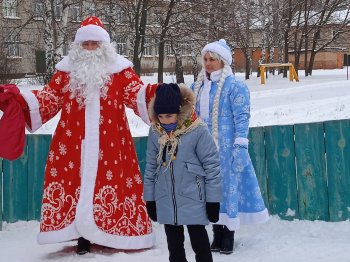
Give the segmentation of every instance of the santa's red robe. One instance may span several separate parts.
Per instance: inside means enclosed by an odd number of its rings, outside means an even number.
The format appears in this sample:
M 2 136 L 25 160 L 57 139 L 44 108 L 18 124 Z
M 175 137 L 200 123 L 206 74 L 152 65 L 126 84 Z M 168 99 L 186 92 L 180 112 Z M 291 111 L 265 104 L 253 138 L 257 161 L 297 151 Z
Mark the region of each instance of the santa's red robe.
M 156 87 L 151 85 L 145 86 L 131 68 L 132 63 L 124 57 L 117 55 L 115 64 L 111 65 L 112 80 L 108 87 L 107 98 L 101 98 L 98 90 L 89 95 L 85 107 L 80 107 L 74 98 L 69 97 L 71 93 L 65 87 L 69 80 L 69 58 L 64 58 L 56 67 L 57 71 L 49 84 L 45 86 L 43 90 L 21 93 L 29 107 L 30 120 L 26 122 L 29 128 L 33 132 L 53 117 L 61 110 L 61 116 L 54 134 L 49 152 L 46 166 L 39 235 L 38 242 L 42 244 L 68 241 L 82 236 L 94 243 L 110 247 L 122 249 L 138 249 L 150 247 L 154 244 L 154 238 L 150 221 L 148 217 L 143 199 L 143 185 L 137 158 L 128 124 L 124 106 L 130 107 L 147 122 L 147 103 L 153 95 Z

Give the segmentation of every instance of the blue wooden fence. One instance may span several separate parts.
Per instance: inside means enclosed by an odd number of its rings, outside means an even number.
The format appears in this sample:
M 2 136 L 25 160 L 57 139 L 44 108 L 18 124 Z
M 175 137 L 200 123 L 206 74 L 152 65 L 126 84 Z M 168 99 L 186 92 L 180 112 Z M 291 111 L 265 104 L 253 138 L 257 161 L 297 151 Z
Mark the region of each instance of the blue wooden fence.
M 251 128 L 249 136 L 250 141 L 249 150 L 257 175 L 264 199 L 270 213 L 279 215 L 283 219 L 291 220 L 295 218 L 309 220 L 342 221 L 350 218 L 350 120 L 340 120 L 317 123 L 261 127 Z M 43 184 L 43 176 L 51 135 L 27 135 L 25 153 L 15 161 L 0 160 L 0 181 L 0 210 L 2 214 L 0 218 L 0 230 L 2 221 L 13 222 L 20 220 L 32 220 L 39 219 Z M 145 168 L 145 154 L 147 143 L 147 137 L 133 138 L 139 160 L 141 171 Z

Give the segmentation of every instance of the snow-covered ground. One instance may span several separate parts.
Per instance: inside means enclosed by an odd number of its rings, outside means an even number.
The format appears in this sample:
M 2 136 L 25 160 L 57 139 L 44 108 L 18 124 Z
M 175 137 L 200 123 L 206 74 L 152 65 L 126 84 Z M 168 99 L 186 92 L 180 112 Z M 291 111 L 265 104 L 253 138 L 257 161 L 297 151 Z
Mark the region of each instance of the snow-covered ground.
M 314 262 L 350 262 L 350 249 L 350 225 L 349 221 L 335 223 L 316 221 L 284 221 L 274 216 L 267 223 L 255 226 L 243 227 L 236 232 L 234 253 L 230 255 L 213 254 L 214 262 Z M 4 225 L 4 231 L 0 231 L 0 257 L 2 262 L 41 262 L 45 261 L 60 262 L 139 262 L 168 262 L 168 250 L 164 230 L 162 225 L 155 223 L 154 227 L 156 234 L 156 245 L 151 249 L 140 251 L 121 251 L 93 245 L 92 253 L 81 256 L 75 255 L 75 241 L 41 246 L 36 243 L 36 237 L 39 226 L 38 222 L 30 221 Z M 195 262 L 194 254 L 191 247 L 187 233 L 186 234 L 185 246 L 188 262 Z M 211 226 L 207 227 L 210 239 L 212 239 Z
M 299 82 L 290 82 L 288 78 L 284 78 L 280 75 L 269 75 L 265 85 L 260 85 L 260 79 L 253 75 L 250 80 L 245 81 L 249 88 L 251 93 L 251 118 L 250 127 L 260 126 L 279 125 L 310 122 L 316 122 L 337 119 L 350 119 L 350 80 L 347 80 L 347 69 L 341 70 L 315 70 L 312 77 L 303 77 L 303 71 L 299 72 L 300 78 Z M 148 126 L 128 108 L 127 112 L 130 128 L 134 137 L 143 136 L 147 136 L 148 132 Z M 39 129 L 36 133 L 41 133 L 50 134 L 56 126 L 59 118 L 59 114 L 56 117 Z M 146 76 L 142 78 L 145 83 L 157 83 L 157 76 Z M 21 89 L 37 89 L 42 87 L 36 85 L 28 85 L 20 84 Z M 176 82 L 175 76 L 164 76 L 164 82 Z M 193 76 L 187 75 L 184 82 L 189 86 L 193 81 Z M 244 80 L 244 74 L 240 73 L 236 75 L 239 79 Z
M 323 121 L 337 119 L 350 119 L 350 80 L 346 80 L 347 72 L 345 68 L 342 70 L 315 70 L 312 77 L 303 77 L 303 72 L 299 72 L 301 82 L 292 82 L 280 76 L 269 75 L 265 85 L 260 85 L 260 79 L 254 76 L 246 82 L 251 92 L 251 127 L 260 126 L 277 125 Z M 214 253 L 214 262 L 242 261 L 257 262 L 331 262 L 350 262 L 350 221 L 337 222 L 309 221 L 284 221 L 273 215 L 268 223 L 260 225 L 244 227 L 237 231 L 234 253 L 228 256 Z M 0 232 L 0 260 L 12 262 L 24 261 L 29 262 L 54 261 L 94 261 L 98 262 L 111 261 L 142 261 L 163 262 L 168 260 L 168 254 L 163 227 L 155 222 L 154 227 L 157 238 L 155 247 L 149 250 L 128 252 L 93 246 L 91 254 L 80 256 L 75 255 L 75 242 L 63 243 L 41 246 L 36 243 L 36 236 L 39 225 L 36 221 L 5 224 Z M 146 136 L 148 132 L 148 127 L 128 109 L 128 117 L 133 136 Z M 58 121 L 58 117 L 56 117 L 40 129 L 36 133 L 52 133 Z M 196 261 L 187 236 L 185 245 L 188 256 L 188 261 Z M 151 77 L 142 77 L 145 83 L 157 83 L 156 76 Z M 166 76 L 163 82 L 175 82 L 175 76 Z M 193 81 L 193 76 L 186 76 L 185 81 L 187 85 Z M 27 86 L 21 85 L 21 89 L 32 88 L 38 88 L 38 86 Z M 237 74 L 237 78 L 244 79 L 244 74 Z M 211 239 L 211 226 L 207 227 Z

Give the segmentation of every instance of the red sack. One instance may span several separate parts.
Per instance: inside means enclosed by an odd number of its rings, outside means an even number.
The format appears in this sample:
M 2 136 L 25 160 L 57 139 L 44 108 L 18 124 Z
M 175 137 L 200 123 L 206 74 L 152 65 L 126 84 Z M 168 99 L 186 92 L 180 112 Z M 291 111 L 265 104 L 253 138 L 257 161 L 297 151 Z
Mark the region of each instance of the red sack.
M 4 158 L 8 160 L 14 160 L 18 158 L 22 155 L 24 149 L 25 143 L 25 121 L 23 112 L 20 103 L 16 100 L 16 96 L 20 96 L 19 94 L 19 90 L 16 85 L 0 85 L 0 110 L 3 111 L 3 115 L 0 121 L 0 157 Z

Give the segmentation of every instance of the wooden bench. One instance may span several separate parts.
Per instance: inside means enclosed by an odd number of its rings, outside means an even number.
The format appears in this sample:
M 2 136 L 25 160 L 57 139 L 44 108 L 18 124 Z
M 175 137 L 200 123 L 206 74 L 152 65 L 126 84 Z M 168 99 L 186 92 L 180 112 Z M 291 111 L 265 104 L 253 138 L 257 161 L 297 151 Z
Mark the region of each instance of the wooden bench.
M 271 63 L 267 64 L 260 64 L 259 67 L 261 80 L 261 84 L 265 84 L 266 80 L 265 79 L 265 68 L 269 68 L 284 67 L 289 67 L 289 75 L 290 81 L 296 80 L 298 83 L 299 79 L 298 76 L 296 72 L 292 63 Z

